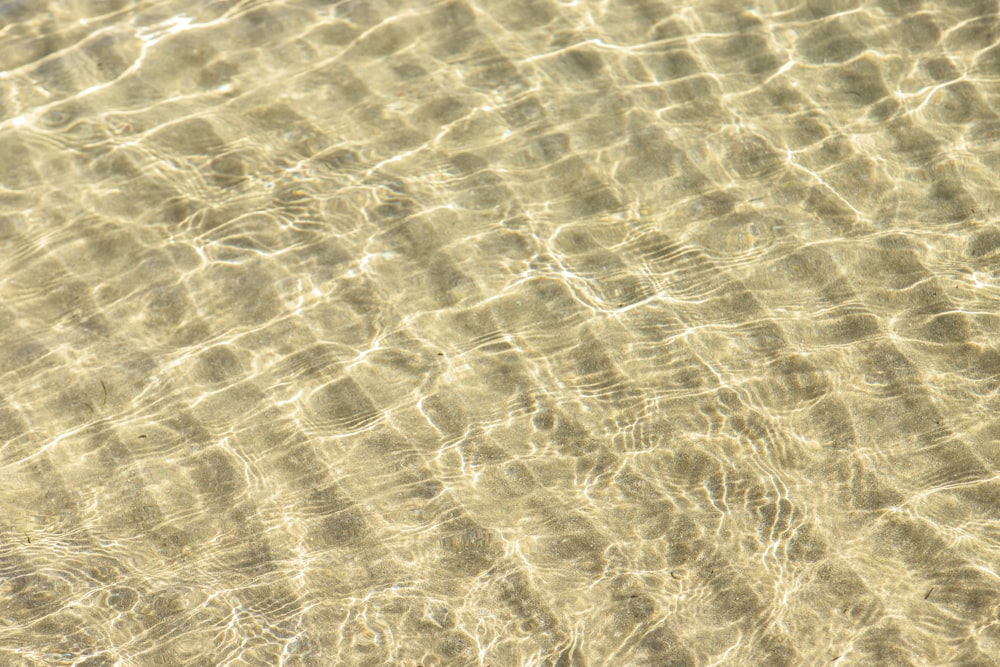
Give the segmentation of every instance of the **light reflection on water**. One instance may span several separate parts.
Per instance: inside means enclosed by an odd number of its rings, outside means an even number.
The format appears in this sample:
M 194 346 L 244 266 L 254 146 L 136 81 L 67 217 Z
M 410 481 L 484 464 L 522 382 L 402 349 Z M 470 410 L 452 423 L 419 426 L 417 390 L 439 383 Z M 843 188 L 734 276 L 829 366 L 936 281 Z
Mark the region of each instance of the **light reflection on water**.
M 92 2 L 0 3 L 0 568 L 0 663 L 16 665 L 799 665 L 990 665 L 1000 648 L 996 471 L 1000 461 L 998 305 L 996 2 L 770 2 L 747 12 L 740 3 L 441 2 Z

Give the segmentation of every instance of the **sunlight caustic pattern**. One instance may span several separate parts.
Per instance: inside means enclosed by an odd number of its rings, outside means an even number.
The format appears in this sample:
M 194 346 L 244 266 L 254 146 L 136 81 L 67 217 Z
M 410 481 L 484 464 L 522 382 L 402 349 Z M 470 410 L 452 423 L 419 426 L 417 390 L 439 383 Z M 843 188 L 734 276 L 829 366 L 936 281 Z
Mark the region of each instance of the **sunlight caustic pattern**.
M 8 0 L 0 2 L 0 657 L 2 665 L 422 665 L 964 665 L 994 665 L 1000 650 L 1000 227 L 997 223 L 1000 114 L 1000 16 L 996 0 L 778 0 L 739 2 L 493 0 L 426 2 L 279 0 Z

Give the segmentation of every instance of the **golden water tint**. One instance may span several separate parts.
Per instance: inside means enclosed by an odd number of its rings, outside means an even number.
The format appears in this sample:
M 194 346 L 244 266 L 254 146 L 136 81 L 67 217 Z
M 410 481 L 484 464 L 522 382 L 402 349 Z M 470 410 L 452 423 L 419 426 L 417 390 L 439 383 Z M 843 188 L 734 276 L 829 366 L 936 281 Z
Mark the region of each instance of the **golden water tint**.
M 1000 227 L 998 223 L 1000 24 L 997 1 L 832 0 L 735 2 L 485 0 L 432 2 L 4 0 L 0 12 L 0 665 L 27 665 L 442 665 L 995 665 L 1000 654 L 1000 398 Z

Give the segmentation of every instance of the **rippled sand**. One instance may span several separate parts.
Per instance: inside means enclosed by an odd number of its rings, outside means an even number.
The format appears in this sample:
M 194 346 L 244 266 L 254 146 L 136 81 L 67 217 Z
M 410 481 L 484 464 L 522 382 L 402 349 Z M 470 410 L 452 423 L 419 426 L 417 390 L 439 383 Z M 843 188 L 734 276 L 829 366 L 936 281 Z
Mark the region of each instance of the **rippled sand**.
M 0 665 L 421 665 L 738 665 L 1000 665 L 1000 225 L 1000 18 L 996 0 L 771 0 L 748 12 L 746 2 L 480 0 L 418 1 L 0 0 Z

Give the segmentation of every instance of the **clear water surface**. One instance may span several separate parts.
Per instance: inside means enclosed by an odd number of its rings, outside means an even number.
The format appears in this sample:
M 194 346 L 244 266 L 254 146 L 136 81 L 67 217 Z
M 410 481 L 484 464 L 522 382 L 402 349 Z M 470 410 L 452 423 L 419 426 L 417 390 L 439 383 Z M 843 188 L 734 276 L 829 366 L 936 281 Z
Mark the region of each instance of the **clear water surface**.
M 1000 17 L 996 0 L 686 0 L 342 0 L 5 0 L 0 3 L 0 664 L 101 666 L 732 665 L 983 666 L 1000 664 L 1000 225 Z

